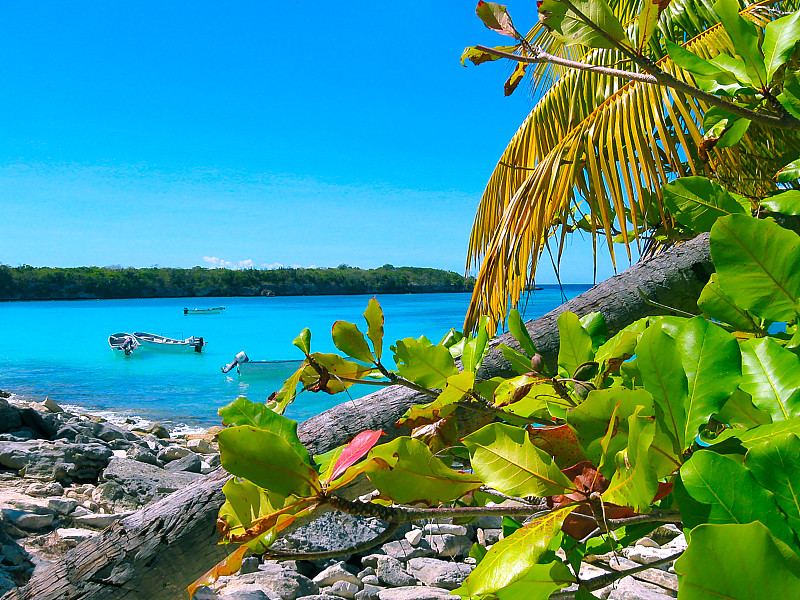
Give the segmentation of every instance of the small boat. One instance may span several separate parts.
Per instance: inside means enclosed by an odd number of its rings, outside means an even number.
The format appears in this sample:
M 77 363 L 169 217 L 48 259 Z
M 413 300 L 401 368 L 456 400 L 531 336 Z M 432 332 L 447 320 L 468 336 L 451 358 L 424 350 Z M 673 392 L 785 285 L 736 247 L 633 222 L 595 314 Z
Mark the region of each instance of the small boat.
M 155 334 L 143 332 L 134 332 L 133 335 L 138 343 L 144 348 L 156 350 L 177 352 L 184 351 L 192 351 L 197 353 L 201 353 L 203 348 L 206 343 L 202 337 L 197 337 L 193 336 L 183 340 L 169 338 Z
M 125 356 L 128 356 L 132 354 L 134 350 L 138 349 L 140 345 L 136 338 L 131 333 L 116 333 L 109 336 L 108 341 L 110 347 L 113 351 L 124 352 Z
M 299 368 L 303 361 L 298 360 L 251 361 L 243 350 L 237 354 L 232 362 L 222 367 L 222 372 L 227 373 L 236 368 L 240 376 L 251 377 L 272 377 L 279 376 L 283 378 L 287 377 Z
M 190 308 L 184 307 L 183 310 L 184 315 L 202 315 L 219 314 L 226 308 L 224 307 L 198 308 Z

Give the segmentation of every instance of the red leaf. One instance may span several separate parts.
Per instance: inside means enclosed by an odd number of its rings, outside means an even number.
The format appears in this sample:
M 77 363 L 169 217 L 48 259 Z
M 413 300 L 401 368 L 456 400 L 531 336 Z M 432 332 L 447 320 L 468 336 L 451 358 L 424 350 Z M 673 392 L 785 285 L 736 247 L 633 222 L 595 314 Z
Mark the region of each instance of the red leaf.
M 569 467 L 586 460 L 585 456 L 576 437 L 575 432 L 568 424 L 558 426 L 542 427 L 527 427 L 529 438 L 534 445 L 552 456 L 556 463 L 563 467 Z
M 360 433 L 344 448 L 335 464 L 330 480 L 333 481 L 349 467 L 355 463 L 367 453 L 376 443 L 381 436 L 385 435 L 381 429 L 376 431 L 366 430 Z
M 476 14 L 482 21 L 486 27 L 496 32 L 516 39 L 520 36 L 514 27 L 505 5 L 480 0 L 477 5 L 476 10 Z

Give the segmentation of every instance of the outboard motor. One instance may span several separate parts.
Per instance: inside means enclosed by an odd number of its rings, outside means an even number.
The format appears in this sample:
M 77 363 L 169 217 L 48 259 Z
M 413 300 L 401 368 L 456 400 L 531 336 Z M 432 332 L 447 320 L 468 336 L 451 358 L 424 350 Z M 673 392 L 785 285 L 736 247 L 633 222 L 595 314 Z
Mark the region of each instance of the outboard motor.
M 201 353 L 204 346 L 204 341 L 203 337 L 198 337 L 200 338 L 193 337 L 194 345 L 194 349 L 196 353 Z
M 235 357 L 234 361 L 222 367 L 222 372 L 227 373 L 237 366 L 240 362 L 241 363 L 249 362 L 249 358 L 244 351 L 240 351 Z

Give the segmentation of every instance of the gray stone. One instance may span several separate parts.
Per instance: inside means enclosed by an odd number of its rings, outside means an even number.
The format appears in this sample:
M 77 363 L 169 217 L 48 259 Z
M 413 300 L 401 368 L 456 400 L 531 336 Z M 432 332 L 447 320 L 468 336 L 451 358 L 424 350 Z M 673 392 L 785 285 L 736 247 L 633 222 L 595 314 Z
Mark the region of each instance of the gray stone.
M 361 582 L 358 577 L 349 571 L 344 562 L 339 562 L 326 568 L 313 578 L 314 583 L 321 587 L 332 585 L 339 581 L 347 581 L 360 587 Z
M 410 545 L 406 539 L 385 543 L 380 548 L 388 555 L 400 560 L 408 560 L 412 558 L 434 556 L 436 553 L 432 548 L 428 540 L 422 539 L 417 546 Z
M 132 513 L 115 513 L 113 514 L 89 514 L 89 515 L 73 517 L 73 522 L 77 525 L 84 527 L 89 527 L 97 529 L 104 529 L 119 520 L 127 516 Z
M 669 557 L 679 552 L 674 548 L 652 548 L 640 546 L 635 546 L 622 549 L 622 555 L 631 560 L 641 564 L 650 564 Z
M 374 553 L 367 555 L 361 557 L 361 563 L 363 567 L 369 567 L 373 569 L 377 567 L 377 562 L 379 558 L 387 554 Z
M 0 553 L 2 556 L 2 563 L 13 566 L 18 566 L 23 564 L 27 556 L 27 553 L 15 543 L 10 544 L 3 544 L 0 549 Z
M 187 456 L 194 453 L 181 446 L 170 446 L 157 453 L 157 460 L 161 463 L 167 463 Z
M 468 565 L 432 558 L 416 558 L 408 561 L 407 570 L 412 575 L 418 580 L 430 586 L 438 587 L 450 590 L 455 589 L 460 586 L 463 581 L 472 572 L 472 567 Z
M 473 543 L 467 536 L 459 535 L 445 534 L 443 535 L 430 535 L 425 538 L 437 555 L 451 558 L 468 556 Z
M 63 483 L 69 483 L 73 481 L 95 481 L 101 470 L 107 466 L 112 455 L 112 451 L 103 445 L 95 443 L 69 443 L 59 440 L 48 442 L 35 440 L 24 442 L 8 442 L 0 443 L 0 466 L 17 470 L 26 475 L 45 479 L 54 479 Z
M 239 574 L 242 575 L 258 571 L 259 566 L 261 562 L 258 557 L 251 556 L 243 559 Z
M 628 576 L 619 580 L 616 587 L 609 593 L 608 600 L 671 600 L 673 597 L 660 588 L 637 580 L 632 577 Z
M 34 483 L 27 487 L 25 491 L 26 495 L 37 497 L 60 496 L 64 493 L 64 488 L 58 482 L 45 483 L 47 484 L 39 483 Z
M 678 590 L 678 580 L 677 575 L 663 570 L 659 568 L 653 568 L 633 574 L 634 578 L 677 592 Z M 617 571 L 626 570 L 640 566 L 638 563 L 623 557 L 614 556 L 609 561 L 609 567 Z
M 349 581 L 339 580 L 334 583 L 330 589 L 330 593 L 335 595 L 353 600 L 357 592 L 360 591 L 360 585 L 358 585 Z
M 476 518 L 473 525 L 477 528 L 486 529 L 502 529 L 502 516 L 485 515 Z
M 355 594 L 355 600 L 378 600 L 378 594 L 383 588 L 376 585 L 369 584 L 365 583 L 363 589 Z
M 476 537 L 479 544 L 486 545 L 492 545 L 503 539 L 502 529 L 478 529 L 476 533 Z
M 359 580 L 363 580 L 363 577 L 371 575 L 375 575 L 375 571 L 373 567 L 366 567 L 357 573 L 356 576 Z
M 42 403 L 45 409 L 46 409 L 52 413 L 64 413 L 64 409 L 61 407 L 53 400 L 47 396 L 44 402 Z
M 319 588 L 315 583 L 306 577 L 290 570 L 282 569 L 280 565 L 270 564 L 261 564 L 257 572 L 239 576 L 236 580 L 235 589 L 261 589 L 272 597 L 278 597 L 284 600 L 295 600 L 300 597 L 319 593 Z
M 218 596 L 210 587 L 206 586 L 201 586 L 196 590 L 192 600 L 218 600 Z
M 207 441 L 203 439 L 192 439 L 187 441 L 186 448 L 194 452 L 204 454 L 212 454 L 217 452 L 212 445 Z
M 123 509 L 133 506 L 141 506 L 153 500 L 161 498 L 196 481 L 202 475 L 185 472 L 169 472 L 157 467 L 125 458 L 114 458 L 102 474 L 102 481 L 107 482 L 114 482 L 120 485 L 124 491 L 124 502 L 114 501 L 122 504 Z
M 408 532 L 404 536 L 410 545 L 415 546 L 419 543 L 422 538 L 423 532 L 419 529 L 413 529 Z
M 136 444 L 130 446 L 126 452 L 126 457 L 132 460 L 152 465 L 157 465 L 157 459 L 156 454 L 145 448 Z
M 319 594 L 310 595 L 297 598 L 296 600 L 340 600 L 342 597 L 326 593 L 321 593 Z
M 21 419 L 22 425 L 29 427 L 41 435 L 40 436 L 48 440 L 53 439 L 57 432 L 58 428 L 54 426 L 50 419 L 46 418 L 42 415 L 32 408 L 24 408 L 18 411 Z M 47 416 L 52 417 L 52 415 Z
M 78 504 L 77 501 L 71 499 L 53 498 L 48 498 L 48 507 L 57 514 L 62 516 L 66 516 L 73 512 L 77 508 Z
M 176 472 L 184 471 L 182 472 L 201 473 L 201 459 L 199 455 L 190 452 L 188 455 L 166 463 L 165 468 L 167 471 Z
M 467 528 L 461 525 L 457 525 L 445 523 L 432 523 L 424 525 L 422 530 L 426 536 L 433 535 L 440 535 L 449 534 L 463 536 L 467 535 Z
M 18 428 L 23 424 L 18 409 L 10 404 L 4 399 L 0 399 L 0 432 L 4 433 Z
M 169 439 L 170 437 L 168 430 L 162 425 L 158 423 L 154 423 L 143 431 L 154 436 L 159 439 Z
M 3 514 L 10 520 L 13 525 L 23 530 L 29 530 L 37 531 L 51 526 L 54 519 L 54 514 L 47 514 L 43 515 L 12 510 L 3 510 Z
M 660 548 L 660 545 L 650 538 L 648 537 L 643 537 L 635 542 L 635 546 L 649 547 L 654 548 Z
M 380 581 L 376 574 L 371 574 L 359 578 L 363 584 L 378 585 Z
M 682 551 L 686 550 L 687 546 L 685 535 L 681 532 L 680 534 L 662 546 L 663 549 L 671 549 L 675 552 Z
M 339 511 L 333 511 L 324 514 L 319 518 L 287 534 L 275 544 L 275 549 L 310 552 L 336 550 L 353 546 L 372 540 L 384 530 L 385 526 L 377 519 L 353 516 Z
M 57 539 L 65 543 L 69 547 L 75 547 L 78 543 L 95 536 L 100 532 L 96 531 L 81 528 L 61 528 L 54 531 L 53 534 Z
M 383 556 L 377 560 L 376 574 L 382 584 L 389 586 L 396 587 L 410 586 L 416 583 L 415 578 L 403 569 L 402 563 L 397 559 L 390 556 Z
M 223 595 L 219 597 L 219 600 L 272 600 L 263 590 L 257 589 L 234 589 L 230 591 L 223 593 Z
M 381 590 L 378 594 L 379 600 L 443 600 L 448 599 L 452 600 L 457 597 L 450 595 L 448 591 L 440 588 L 436 588 L 421 586 L 412 586 L 408 587 L 392 588 Z

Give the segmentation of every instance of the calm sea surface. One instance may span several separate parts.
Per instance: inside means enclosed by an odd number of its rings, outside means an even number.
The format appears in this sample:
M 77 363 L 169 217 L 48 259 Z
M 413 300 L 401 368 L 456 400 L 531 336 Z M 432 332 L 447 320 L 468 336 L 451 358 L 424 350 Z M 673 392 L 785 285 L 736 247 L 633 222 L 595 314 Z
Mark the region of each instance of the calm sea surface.
M 216 410 L 241 395 L 262 402 L 291 374 L 291 369 L 272 378 L 246 379 L 233 371 L 223 375 L 221 367 L 232 360 L 237 352 L 244 350 L 251 360 L 301 360 L 303 355 L 290 343 L 305 326 L 312 330 L 312 351 L 335 352 L 329 329 L 338 318 L 356 323 L 365 332 L 363 312 L 371 295 L 305 297 L 101 300 L 16 302 L 0 303 L 0 389 L 42 401 L 47 395 L 63 405 L 75 406 L 109 417 L 126 417 L 159 422 L 180 433 L 220 423 Z M 470 295 L 466 294 L 377 295 L 385 314 L 384 356 L 390 355 L 388 345 L 398 339 L 424 335 L 435 343 L 452 327 L 460 330 Z M 106 340 L 111 333 L 144 331 L 182 339 L 194 335 L 209 341 L 203 353 L 169 354 L 141 349 L 128 358 L 110 350 Z M 344 395 L 302 394 L 286 413 L 299 422 L 347 399 Z M 547 286 L 531 295 L 525 311 L 526 318 L 539 317 L 564 301 L 558 286 Z M 183 315 L 183 307 L 227 307 L 220 315 Z M 590 286 L 572 285 L 563 287 L 568 298 L 583 292 Z M 375 390 L 364 386 L 353 397 Z

